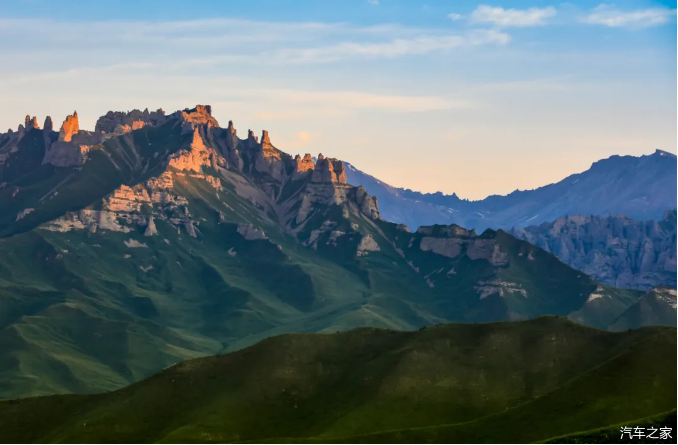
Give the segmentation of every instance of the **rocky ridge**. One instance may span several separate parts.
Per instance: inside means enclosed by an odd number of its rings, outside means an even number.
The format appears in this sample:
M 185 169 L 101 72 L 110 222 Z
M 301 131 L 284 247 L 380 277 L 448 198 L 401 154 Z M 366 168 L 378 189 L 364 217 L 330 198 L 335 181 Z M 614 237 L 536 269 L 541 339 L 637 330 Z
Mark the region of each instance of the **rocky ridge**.
M 97 120 L 94 133 L 80 129 L 77 111 L 67 116 L 58 133 L 52 130 L 51 118 L 46 118 L 43 132 L 44 152 L 42 163 L 62 168 L 80 168 L 87 164 L 89 151 L 96 150 L 103 152 L 119 171 L 123 168 L 117 155 L 132 146 L 133 153 L 122 156 L 125 163 L 142 175 L 149 169 L 131 133 L 146 128 L 180 127 L 180 135 L 187 140 L 177 151 L 163 153 L 156 151 L 152 157 L 160 159 L 161 173 L 141 182 L 122 184 L 92 207 L 68 213 L 54 220 L 43 222 L 42 227 L 48 230 L 63 232 L 80 229 L 90 231 L 105 230 L 129 232 L 134 225 L 145 227 L 148 233 L 155 234 L 162 230 L 148 221 L 166 221 L 173 225 L 179 234 L 184 228 L 191 237 L 198 237 L 200 221 L 189 215 L 187 198 L 176 191 L 177 184 L 185 184 L 188 178 L 203 180 L 213 188 L 217 198 L 224 187 L 232 187 L 237 195 L 255 205 L 258 219 L 283 226 L 288 233 L 307 241 L 313 229 L 306 230 L 306 224 L 318 212 L 328 206 L 344 206 L 343 217 L 352 212 L 363 213 L 371 220 L 380 220 L 376 198 L 370 197 L 362 187 L 356 189 L 346 183 L 345 167 L 341 161 L 319 155 L 315 164 L 310 154 L 293 157 L 277 149 L 272 143 L 268 132 L 264 130 L 260 139 L 249 129 L 247 139 L 240 139 L 231 120 L 226 128 L 221 128 L 206 104 L 167 115 L 161 109 L 154 112 L 135 110 L 128 112 L 109 112 Z M 18 151 L 19 134 L 0 135 L 0 160 Z M 36 119 L 27 117 L 21 134 L 36 129 Z M 242 236 L 252 238 L 254 231 Z M 221 219 L 224 214 L 223 210 L 218 210 Z
M 566 263 L 604 282 L 617 287 L 647 290 L 658 285 L 676 286 L 676 210 L 666 212 L 661 221 L 637 221 L 623 215 L 607 216 L 586 216 L 578 215 L 562 217 L 550 223 L 524 228 L 516 228 L 509 231 L 513 236 L 527 241 L 555 255 Z

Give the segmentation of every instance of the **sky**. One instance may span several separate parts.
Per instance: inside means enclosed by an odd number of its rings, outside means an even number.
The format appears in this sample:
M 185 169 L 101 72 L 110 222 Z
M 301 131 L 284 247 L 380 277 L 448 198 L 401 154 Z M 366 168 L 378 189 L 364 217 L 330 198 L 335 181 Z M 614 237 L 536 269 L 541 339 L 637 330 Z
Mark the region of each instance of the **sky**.
M 56 125 L 76 109 L 83 129 L 93 129 L 97 118 L 110 110 L 163 109 L 168 112 L 208 103 L 223 127 L 231 119 L 243 139 L 248 129 L 269 131 L 273 145 L 291 154 L 318 153 L 344 160 L 389 184 L 425 192 L 440 191 L 470 199 L 540 187 L 586 169 L 597 160 L 614 155 L 644 155 L 660 149 L 676 154 L 676 2 L 647 0 L 554 2 L 539 0 L 483 2 L 456 0 L 190 0 L 145 0 L 105 2 L 57 0 L 0 0 L 0 129 L 16 128 L 28 113 L 42 123 L 48 114 Z

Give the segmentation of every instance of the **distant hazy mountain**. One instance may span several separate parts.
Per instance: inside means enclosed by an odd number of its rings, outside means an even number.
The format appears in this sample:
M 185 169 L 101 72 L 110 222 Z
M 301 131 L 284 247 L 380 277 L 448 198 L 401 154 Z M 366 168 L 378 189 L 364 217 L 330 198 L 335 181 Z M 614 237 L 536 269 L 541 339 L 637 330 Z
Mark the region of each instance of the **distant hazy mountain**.
M 624 214 L 637 220 L 660 219 L 666 210 L 675 208 L 677 199 L 676 188 L 676 155 L 658 150 L 654 154 L 637 157 L 631 156 L 614 156 L 594 163 L 587 171 L 570 176 L 557 183 L 531 190 L 514 192 L 505 196 L 494 195 L 478 201 L 461 200 L 456 194 L 446 195 L 440 193 L 426 194 L 391 186 L 359 170 L 347 162 L 347 182 L 355 186 L 362 185 L 372 195 L 378 198 L 381 215 L 388 220 L 408 225 L 413 229 L 423 225 L 454 223 L 481 231 L 487 228 L 502 228 L 523 227 L 553 220 L 568 215 Z
M 553 253 L 571 266 L 586 273 L 603 282 L 621 288 L 631 288 L 647 290 L 655 286 L 676 286 L 676 210 L 666 212 L 662 221 L 636 221 L 623 215 L 611 216 L 570 216 L 560 218 L 553 222 L 525 228 L 512 229 L 509 233 Z

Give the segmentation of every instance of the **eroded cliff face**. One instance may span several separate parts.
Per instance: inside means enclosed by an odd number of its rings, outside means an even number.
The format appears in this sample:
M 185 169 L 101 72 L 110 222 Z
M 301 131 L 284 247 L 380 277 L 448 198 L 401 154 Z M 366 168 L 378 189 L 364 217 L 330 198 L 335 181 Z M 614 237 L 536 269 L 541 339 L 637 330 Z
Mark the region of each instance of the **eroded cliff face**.
M 147 125 L 156 126 L 166 122 L 167 118 L 163 110 L 159 109 L 154 112 L 150 112 L 146 109 L 142 111 L 136 109 L 129 112 L 118 112 L 110 111 L 105 115 L 100 117 L 97 121 L 95 128 L 95 132 L 99 132 L 108 135 L 118 135 L 142 128 Z
M 646 290 L 659 285 L 676 286 L 676 211 L 667 211 L 662 221 L 636 221 L 622 215 L 604 217 L 596 216 L 571 216 L 560 218 L 553 222 L 521 229 L 513 229 L 510 233 L 518 238 L 525 240 L 554 254 L 569 265 L 613 286 Z
M 158 220 L 169 222 L 180 234 L 184 229 L 191 237 L 198 237 L 200 221 L 192 218 L 188 209 L 190 200 L 177 190 L 187 186 L 185 177 L 204 181 L 211 187 L 216 198 L 229 209 L 229 205 L 220 194 L 225 192 L 224 185 L 240 199 L 244 199 L 257 209 L 256 217 L 283 226 L 288 233 L 297 236 L 317 212 L 326 212 L 328 207 L 341 206 L 343 216 L 350 213 L 363 214 L 369 220 L 380 220 L 376 198 L 370 197 L 362 187 L 356 188 L 346 184 L 345 168 L 341 161 L 319 155 L 315 165 L 310 154 L 293 157 L 277 149 L 273 144 L 268 132 L 264 130 L 259 140 L 250 129 L 246 139 L 240 139 L 232 121 L 222 129 L 206 104 L 167 115 L 161 110 L 154 112 L 134 110 L 129 112 L 110 112 L 98 119 L 94 133 L 81 130 L 76 112 L 66 117 L 58 133 L 53 132 L 51 118 L 45 120 L 44 141 L 46 150 L 43 162 L 60 167 L 80 167 L 87 163 L 87 155 L 94 146 L 105 153 L 119 171 L 121 159 L 141 175 L 149 168 L 144 147 L 138 147 L 131 132 L 149 127 L 175 128 L 185 143 L 173 151 L 155 151 L 152 156 L 163 167 L 160 172 L 144 182 L 124 184 L 105 197 L 99 205 L 66 215 L 43 225 L 45 229 L 58 231 L 87 230 L 94 232 L 98 230 L 127 231 L 136 226 L 146 227 L 148 237 L 162 233 Z M 250 239 L 260 230 L 255 226 L 244 235 Z M 27 117 L 26 122 L 33 130 L 35 120 Z M 19 140 L 18 135 L 9 135 L 3 139 Z M 127 154 L 123 156 L 111 155 L 111 150 Z M 219 210 L 220 220 L 225 218 L 223 210 Z

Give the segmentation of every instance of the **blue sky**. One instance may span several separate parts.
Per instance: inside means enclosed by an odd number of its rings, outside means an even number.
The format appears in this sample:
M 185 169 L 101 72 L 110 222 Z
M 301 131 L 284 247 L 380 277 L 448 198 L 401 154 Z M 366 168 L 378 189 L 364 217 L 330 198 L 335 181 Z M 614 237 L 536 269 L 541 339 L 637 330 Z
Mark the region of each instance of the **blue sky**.
M 16 128 L 26 114 L 52 117 L 56 124 L 76 108 L 84 128 L 93 128 L 96 118 L 109 110 L 160 108 L 171 111 L 201 103 L 210 104 L 223 126 L 231 118 L 242 136 L 249 130 L 269 130 L 274 146 L 293 154 L 309 152 L 343 159 L 391 184 L 424 191 L 442 191 L 473 199 L 541 186 L 587 168 L 595 160 L 615 154 L 649 154 L 656 148 L 676 152 L 676 3 L 652 1 L 582 2 L 560 3 L 539 0 L 498 2 L 392 0 L 254 1 L 131 1 L 101 2 L 28 0 L 0 2 L 0 126 Z

